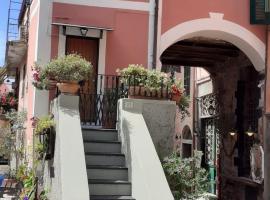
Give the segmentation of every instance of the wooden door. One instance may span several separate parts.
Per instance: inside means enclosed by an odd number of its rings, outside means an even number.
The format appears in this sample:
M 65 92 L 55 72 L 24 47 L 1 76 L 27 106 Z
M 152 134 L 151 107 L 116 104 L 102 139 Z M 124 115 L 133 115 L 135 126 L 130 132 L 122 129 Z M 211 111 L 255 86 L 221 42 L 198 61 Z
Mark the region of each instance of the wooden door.
M 96 85 L 98 66 L 98 46 L 99 40 L 97 39 L 91 39 L 79 37 L 69 36 L 67 36 L 66 41 L 66 55 L 70 54 L 75 53 L 80 55 L 88 61 L 92 63 L 93 67 L 93 70 L 91 75 L 88 81 L 86 81 L 84 85 L 81 89 L 81 93 L 88 94 L 96 94 Z
M 97 108 L 97 100 L 98 96 L 97 93 L 98 59 L 98 52 L 99 40 L 97 39 L 82 38 L 80 37 L 68 36 L 66 39 L 66 54 L 70 54 L 75 53 L 80 55 L 88 61 L 92 63 L 93 67 L 93 69 L 88 81 L 87 81 L 81 86 L 80 93 L 80 110 L 81 122 L 84 124 L 91 124 L 96 121 L 97 115 L 98 117 Z

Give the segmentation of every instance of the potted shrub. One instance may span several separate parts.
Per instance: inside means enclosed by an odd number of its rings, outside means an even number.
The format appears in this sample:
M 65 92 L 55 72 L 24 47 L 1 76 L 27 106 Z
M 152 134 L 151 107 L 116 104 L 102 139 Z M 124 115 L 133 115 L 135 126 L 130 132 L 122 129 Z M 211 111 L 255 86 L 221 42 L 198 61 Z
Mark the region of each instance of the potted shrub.
M 34 118 L 35 124 L 34 122 L 35 128 L 35 135 L 39 138 L 39 142 L 37 144 L 35 149 L 37 154 L 39 155 L 39 159 L 40 158 L 45 155 L 46 155 L 45 159 L 50 159 L 53 157 L 54 151 L 55 132 L 54 131 L 55 125 L 54 121 L 51 116 L 46 116 L 39 119 Z
M 134 64 L 130 64 L 127 68 L 121 69 L 122 70 L 117 69 L 117 73 L 121 76 L 121 81 L 124 85 L 128 87 L 129 96 L 135 97 L 133 96 L 139 96 L 144 95 L 145 91 L 144 88 L 145 82 L 147 78 L 147 71 L 142 65 Z
M 34 78 L 33 85 L 39 89 L 48 89 L 52 86 L 54 82 L 57 82 L 57 86 L 62 93 L 72 94 L 76 94 L 79 89 L 79 82 L 81 81 L 88 80 L 90 76 L 92 70 L 92 66 L 90 62 L 86 61 L 85 59 L 80 56 L 76 54 L 72 54 L 63 56 L 53 60 L 46 65 L 43 69 L 39 68 L 39 69 L 36 68 L 33 74 L 33 80 Z
M 146 96 L 151 97 L 156 97 L 157 99 L 161 98 L 165 98 L 167 95 L 168 89 L 167 91 L 168 80 L 167 75 L 164 73 L 159 72 L 155 70 L 149 70 L 147 74 L 147 78 L 145 82 L 145 86 Z

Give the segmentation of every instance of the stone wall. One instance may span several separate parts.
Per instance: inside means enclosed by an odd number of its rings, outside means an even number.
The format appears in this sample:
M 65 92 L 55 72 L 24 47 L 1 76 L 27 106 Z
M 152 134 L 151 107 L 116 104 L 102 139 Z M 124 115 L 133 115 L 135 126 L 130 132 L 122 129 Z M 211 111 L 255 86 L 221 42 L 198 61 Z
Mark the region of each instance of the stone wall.
M 248 177 L 243 179 L 238 177 L 238 172 L 239 162 L 242 158 L 239 157 L 239 149 L 237 148 L 237 144 L 244 141 L 239 141 L 239 135 L 233 136 L 233 137 L 227 133 L 235 128 L 237 119 L 236 113 L 237 105 L 236 93 L 239 80 L 243 80 L 249 84 L 248 70 L 253 67 L 252 66 L 248 59 L 242 54 L 238 58 L 230 59 L 222 65 L 214 68 L 208 69 L 211 75 L 211 79 L 213 80 L 213 87 L 214 93 L 218 93 L 218 100 L 220 105 L 219 124 L 221 140 L 220 146 L 219 165 L 218 180 L 220 181 L 221 199 L 228 200 L 226 199 L 234 200 L 245 199 L 246 193 L 246 187 L 251 185 L 251 187 L 258 191 L 258 199 L 262 198 L 262 186 L 255 183 Z M 249 115 L 248 111 L 249 105 L 249 100 L 252 96 L 246 96 L 244 104 L 244 120 L 243 125 L 246 131 L 249 124 Z M 260 130 L 263 123 L 259 123 L 258 129 Z M 259 136 L 263 134 L 259 130 Z M 255 92 L 251 95 L 256 95 Z

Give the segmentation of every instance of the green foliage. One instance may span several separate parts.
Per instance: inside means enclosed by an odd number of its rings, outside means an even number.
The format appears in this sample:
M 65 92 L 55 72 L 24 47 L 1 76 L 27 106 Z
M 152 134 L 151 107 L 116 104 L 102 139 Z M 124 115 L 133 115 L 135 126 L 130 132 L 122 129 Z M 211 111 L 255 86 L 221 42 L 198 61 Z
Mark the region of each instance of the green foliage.
M 18 112 L 14 110 L 13 110 L 9 112 L 4 116 L 10 121 L 11 126 L 11 130 L 14 132 L 19 131 L 24 131 L 25 129 L 25 124 L 27 117 L 27 112 L 24 110 Z
M 15 139 L 15 135 L 13 134 L 11 134 L 10 127 L 5 127 L 0 129 L 0 156 L 2 156 L 6 159 L 9 159 L 10 157 L 11 151 L 13 150 L 13 146 Z
M 14 110 L 12 110 L 12 111 L 6 114 L 5 117 L 8 120 L 10 125 L 6 127 L 0 129 L 0 149 L 1 155 L 8 159 L 11 157 L 11 154 L 15 154 L 16 164 L 18 164 L 19 159 L 22 158 L 24 151 L 24 146 L 23 142 L 24 138 L 25 126 L 26 117 L 27 115 L 25 111 L 22 111 L 18 112 Z
M 130 64 L 129 66 L 120 70 L 121 69 L 117 69 L 117 74 L 121 76 L 121 81 L 126 85 L 135 86 L 144 85 L 147 75 L 147 69 L 145 69 L 142 65 L 134 64 Z
M 45 190 L 42 191 L 39 196 L 40 200 L 49 200 L 49 198 L 47 196 L 49 191 L 45 189 Z
M 80 56 L 76 54 L 72 54 L 64 56 L 63 56 L 53 60 L 47 64 L 43 72 L 43 76 L 46 76 L 47 78 L 55 80 L 59 82 L 64 81 L 78 81 L 87 80 L 89 79 L 92 68 L 92 67 L 91 63 L 90 63 Z
M 51 117 L 52 116 L 45 116 L 43 117 L 39 119 L 38 119 L 35 129 L 35 134 L 43 134 L 44 132 L 45 131 L 55 126 L 55 122 L 54 121 Z
M 186 116 L 190 116 L 190 113 L 188 109 L 189 109 L 190 100 L 188 99 L 191 99 L 187 96 L 183 95 L 182 96 L 179 102 L 177 102 L 177 105 L 181 114 L 181 119 L 183 120 Z
M 17 100 L 14 94 L 15 93 L 10 92 L 8 93 L 0 94 L 0 114 L 4 114 L 11 111 L 12 109 L 16 109 L 17 107 Z
M 183 159 L 179 157 L 176 153 L 174 153 L 168 157 L 164 159 L 163 167 L 168 181 L 173 194 L 176 200 L 187 199 L 195 199 L 202 196 L 207 190 L 209 185 L 208 178 L 208 174 L 206 170 L 199 166 L 201 165 L 197 163 L 201 161 L 198 155 L 193 158 L 189 158 Z
M 26 196 L 28 200 L 34 200 L 35 195 L 36 177 L 34 170 L 33 170 L 29 168 L 25 165 L 20 165 L 22 166 L 19 166 L 16 176 L 17 180 L 20 181 L 23 185 L 22 191 L 21 191 L 20 195 L 20 199 L 24 200 Z
M 162 85 L 165 90 L 167 88 L 168 80 L 167 75 L 163 73 L 159 72 L 155 70 L 151 70 L 147 71 L 147 78 L 145 82 L 145 88 L 151 90 L 149 91 L 160 90 L 161 88 Z
M 0 83 L 1 85 L 4 81 L 6 76 L 7 70 L 5 67 L 0 67 Z
M 71 54 L 69 55 L 63 56 L 53 60 L 50 62 L 44 67 L 42 67 L 36 64 L 33 69 L 33 85 L 38 89 L 49 89 L 51 81 L 63 82 L 68 81 L 73 81 L 77 82 L 89 79 L 92 71 L 92 64 L 83 58 L 79 55 L 75 54 Z
M 45 145 L 39 142 L 35 144 L 35 146 L 34 150 L 38 157 L 36 158 L 39 160 L 42 158 L 45 152 Z

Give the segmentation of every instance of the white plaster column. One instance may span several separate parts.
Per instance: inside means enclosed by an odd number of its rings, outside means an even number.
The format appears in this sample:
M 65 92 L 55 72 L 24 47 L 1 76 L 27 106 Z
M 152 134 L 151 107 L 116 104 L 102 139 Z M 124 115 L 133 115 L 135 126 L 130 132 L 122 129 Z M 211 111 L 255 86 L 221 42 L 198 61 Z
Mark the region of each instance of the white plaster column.
M 37 40 L 35 57 L 35 61 L 40 64 L 45 64 L 50 61 L 51 55 L 51 33 L 52 11 L 52 0 L 47 0 L 45 1 L 41 0 L 37 3 L 39 3 L 38 8 L 38 21 Z M 34 88 L 33 101 L 33 116 L 40 116 L 44 115 L 48 113 L 49 107 L 49 92 L 47 91 L 42 90 L 38 90 Z
M 150 0 L 149 11 L 149 22 L 148 39 L 148 67 L 150 70 L 153 66 L 154 53 L 153 48 L 154 48 L 155 30 L 154 25 L 155 27 L 155 0 Z

